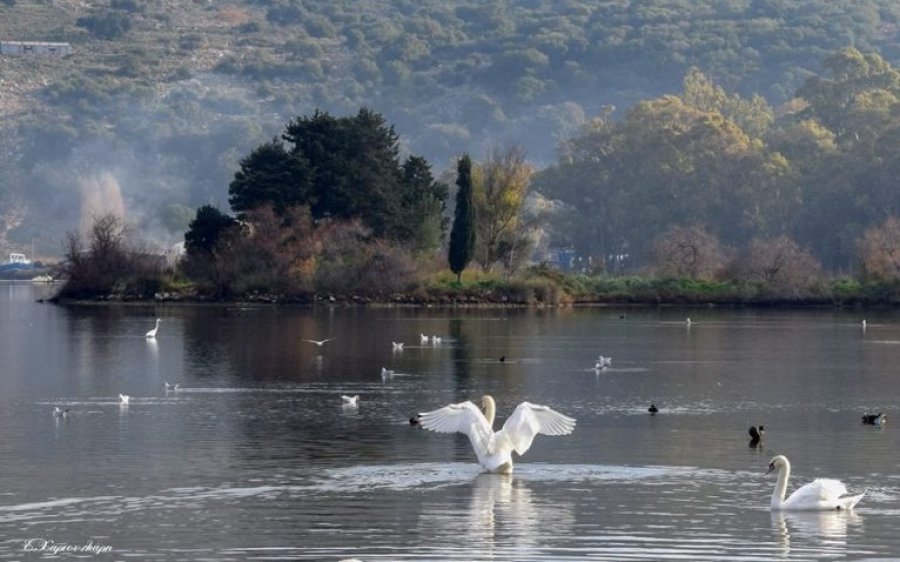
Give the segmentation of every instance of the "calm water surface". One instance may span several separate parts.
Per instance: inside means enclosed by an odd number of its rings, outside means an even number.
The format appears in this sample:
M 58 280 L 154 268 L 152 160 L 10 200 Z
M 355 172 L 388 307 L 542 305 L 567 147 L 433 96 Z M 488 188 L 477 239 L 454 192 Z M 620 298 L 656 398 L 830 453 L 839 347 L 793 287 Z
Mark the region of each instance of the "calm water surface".
M 555 561 L 564 560 L 895 560 L 900 558 L 900 444 L 893 422 L 900 419 L 900 313 L 868 310 L 865 332 L 861 312 L 654 309 L 466 310 L 118 305 L 63 308 L 34 302 L 50 289 L 6 282 L 0 292 L 0 560 L 79 559 L 168 561 L 313 560 Z M 495 395 L 501 422 L 521 400 L 546 404 L 579 420 L 573 435 L 537 438 L 511 477 L 481 474 L 466 437 L 427 432 L 408 425 L 412 413 L 487 394 Z M 767 509 L 775 478 L 762 473 L 773 454 L 786 454 L 793 464 L 791 489 L 816 477 L 840 478 L 853 490 L 870 490 L 854 514 L 773 514 Z M 110 552 L 73 554 L 25 551 L 30 538 L 61 544 L 107 546 Z M 864 411 L 884 411 L 892 421 L 880 428 L 860 424 Z M 764 447 L 749 448 L 748 426 L 766 425 Z M 596 375 L 592 368 L 598 354 L 613 356 L 613 367 Z M 340 394 L 360 394 L 359 408 L 342 407 Z M 163 319 L 156 341 L 143 338 L 158 316 Z M 420 343 L 420 333 L 443 337 L 439 345 Z M 53 406 L 71 409 L 66 420 L 53 417 Z M 320 348 L 301 340 L 335 338 Z M 662 409 L 655 417 L 645 411 L 652 400 Z M 132 396 L 128 407 L 119 406 L 119 392 Z M 391 341 L 405 341 L 404 351 L 392 352 Z M 165 392 L 165 382 L 181 384 L 178 392 Z M 382 366 L 397 374 L 382 381 Z

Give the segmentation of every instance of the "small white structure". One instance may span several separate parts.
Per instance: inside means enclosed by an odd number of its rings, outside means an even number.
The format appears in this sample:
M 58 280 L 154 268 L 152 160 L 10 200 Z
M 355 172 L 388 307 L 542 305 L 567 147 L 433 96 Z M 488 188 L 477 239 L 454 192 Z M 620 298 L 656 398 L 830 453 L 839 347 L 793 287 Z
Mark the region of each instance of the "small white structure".
M 20 56 L 35 55 L 61 57 L 67 56 L 72 53 L 72 49 L 69 43 L 65 42 L 47 42 L 25 41 L 0 41 L 0 55 L 16 55 Z
M 26 258 L 25 254 L 19 253 L 10 253 L 9 256 L 8 264 L 30 265 L 32 262 Z

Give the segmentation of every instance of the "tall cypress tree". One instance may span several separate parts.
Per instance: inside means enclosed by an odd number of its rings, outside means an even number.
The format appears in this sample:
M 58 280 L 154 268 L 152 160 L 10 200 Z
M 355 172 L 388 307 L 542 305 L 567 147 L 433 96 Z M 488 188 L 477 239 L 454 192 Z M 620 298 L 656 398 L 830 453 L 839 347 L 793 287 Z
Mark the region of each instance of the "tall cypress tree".
M 474 255 L 475 242 L 476 238 L 475 229 L 475 212 L 472 181 L 471 160 L 468 154 L 463 154 L 458 163 L 458 173 L 456 183 L 458 188 L 454 218 L 450 238 L 448 256 L 448 261 L 452 272 L 457 274 L 457 282 L 461 282 L 461 274 Z

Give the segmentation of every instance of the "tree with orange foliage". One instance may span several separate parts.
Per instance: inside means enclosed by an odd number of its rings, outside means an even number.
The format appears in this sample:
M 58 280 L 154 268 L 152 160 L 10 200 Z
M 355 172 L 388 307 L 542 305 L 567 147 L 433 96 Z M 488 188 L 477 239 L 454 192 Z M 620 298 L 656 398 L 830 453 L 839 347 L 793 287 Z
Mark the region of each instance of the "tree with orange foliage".
M 871 280 L 886 281 L 900 279 L 900 219 L 891 216 L 882 225 L 868 228 L 858 243 L 858 246 L 863 276 Z
M 654 240 L 651 250 L 652 260 L 659 275 L 708 280 L 715 279 L 725 266 L 725 256 L 718 238 L 699 225 L 684 226 L 676 225 L 670 227 Z

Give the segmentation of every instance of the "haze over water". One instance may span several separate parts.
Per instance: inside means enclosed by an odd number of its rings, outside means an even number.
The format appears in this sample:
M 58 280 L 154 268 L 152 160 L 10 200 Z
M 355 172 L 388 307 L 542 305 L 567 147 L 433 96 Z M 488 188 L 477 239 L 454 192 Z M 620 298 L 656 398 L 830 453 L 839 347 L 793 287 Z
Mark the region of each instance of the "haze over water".
M 51 560 L 49 553 L 24 551 L 28 539 L 111 546 L 111 552 L 81 556 L 101 560 L 400 560 L 751 560 L 896 559 L 900 548 L 900 444 L 894 424 L 900 423 L 900 314 L 893 311 L 578 308 L 574 309 L 431 309 L 112 305 L 63 308 L 34 302 L 49 290 L 41 285 L 3 283 L 0 294 L 0 560 Z M 466 437 L 432 433 L 408 425 L 411 414 L 486 394 L 496 397 L 500 425 L 521 400 L 545 404 L 578 420 L 574 434 L 564 437 L 539 436 L 510 477 L 482 474 Z M 768 506 L 776 477 L 762 474 L 773 454 L 786 454 L 794 465 L 788 492 L 816 477 L 839 478 L 852 490 L 870 490 L 854 513 L 771 514 Z M 859 423 L 864 411 L 886 411 L 889 421 L 883 428 Z M 749 448 L 748 426 L 766 425 L 764 447 Z M 599 353 L 613 358 L 612 367 L 597 373 L 592 368 Z M 340 394 L 360 394 L 358 409 L 343 407 Z M 143 338 L 158 316 L 162 320 L 156 341 Z M 442 336 L 441 344 L 420 343 L 421 334 Z M 53 417 L 54 405 L 71 410 L 65 419 Z M 163 382 L 180 383 L 180 390 L 166 393 Z M 129 407 L 119 406 L 119 393 L 131 395 Z M 406 342 L 402 352 L 392 352 L 391 341 Z M 380 368 L 394 369 L 395 375 L 383 381 Z M 661 408 L 655 417 L 646 412 L 651 401 Z M 302 339 L 331 340 L 320 348 Z

